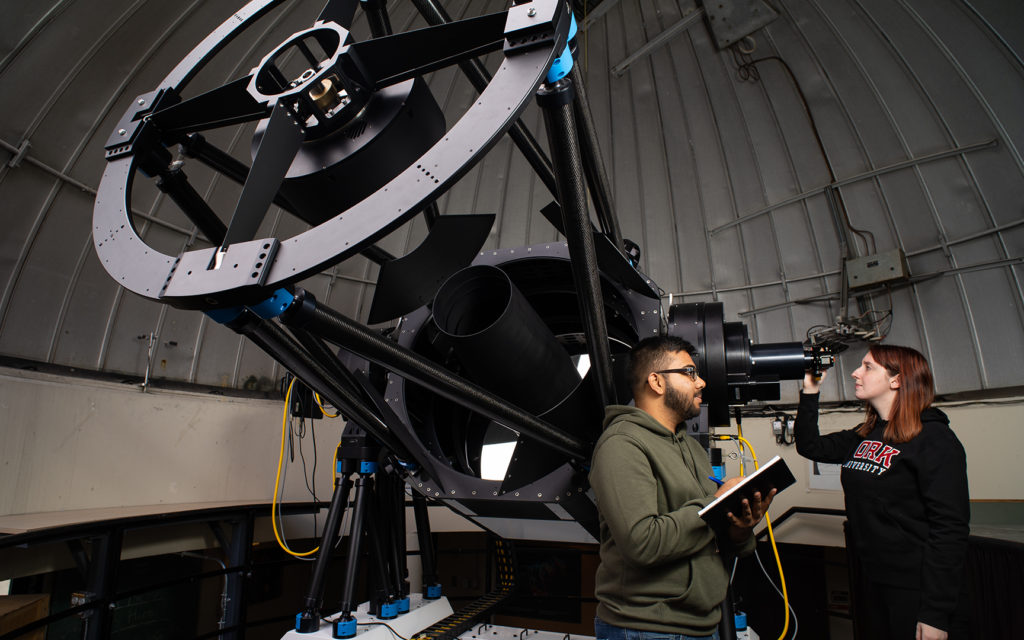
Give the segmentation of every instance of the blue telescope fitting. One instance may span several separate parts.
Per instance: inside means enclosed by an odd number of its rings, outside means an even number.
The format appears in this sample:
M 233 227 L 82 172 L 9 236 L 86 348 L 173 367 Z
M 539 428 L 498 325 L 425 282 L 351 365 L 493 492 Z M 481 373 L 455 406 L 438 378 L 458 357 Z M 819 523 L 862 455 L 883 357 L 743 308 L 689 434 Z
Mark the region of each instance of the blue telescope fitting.
M 353 618 L 334 620 L 332 638 L 350 638 L 355 637 L 357 630 L 357 621 Z
M 399 614 L 409 613 L 410 609 L 410 598 L 407 596 L 396 601 L 397 610 Z
M 295 630 L 299 633 L 304 634 L 309 634 L 314 633 L 319 630 L 319 619 L 308 611 L 296 614 Z
M 747 627 L 747 614 L 741 611 L 734 614 L 735 626 L 736 631 L 744 631 Z
M 227 324 L 238 318 L 244 311 L 244 307 L 238 306 L 226 308 L 209 310 L 204 312 L 204 313 L 213 320 L 221 324 Z
M 439 599 L 442 595 L 442 588 L 440 584 L 436 584 L 432 585 L 427 585 L 425 594 L 424 598 L 428 600 L 434 600 Z
M 559 80 L 568 74 L 572 69 L 574 62 L 568 42 L 572 40 L 576 35 L 578 29 L 574 14 L 570 13 L 571 20 L 569 32 L 567 38 L 567 43 L 562 53 L 553 62 L 546 77 L 546 82 L 553 83 Z
M 393 619 L 398 616 L 398 607 L 396 603 L 382 603 L 380 607 L 379 618 L 384 620 Z
M 295 298 L 287 289 L 280 288 L 271 297 L 256 305 L 251 306 L 250 309 L 259 316 L 264 319 L 269 319 L 274 318 L 282 314 L 290 305 Z
M 370 461 L 360 461 L 359 474 L 371 474 L 376 472 L 377 468 L 377 463 Z

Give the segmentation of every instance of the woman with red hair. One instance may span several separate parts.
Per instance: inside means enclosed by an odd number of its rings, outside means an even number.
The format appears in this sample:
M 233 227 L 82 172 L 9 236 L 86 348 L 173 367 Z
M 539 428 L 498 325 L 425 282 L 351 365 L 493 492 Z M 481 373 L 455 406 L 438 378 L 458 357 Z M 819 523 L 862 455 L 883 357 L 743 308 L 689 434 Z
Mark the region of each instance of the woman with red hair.
M 859 559 L 868 585 L 857 615 L 874 629 L 869 638 L 883 640 L 958 640 L 967 634 L 962 589 L 969 525 L 969 503 L 964 449 L 949 426 L 948 416 L 930 405 L 934 398 L 933 377 L 925 357 L 912 348 L 888 345 L 873 345 L 853 374 L 856 397 L 866 403 L 866 418 L 857 428 L 821 436 L 818 430 L 818 400 L 821 380 L 808 373 L 804 380 L 795 427 L 797 452 L 814 461 L 842 464 L 841 479 L 844 490 L 850 540 Z

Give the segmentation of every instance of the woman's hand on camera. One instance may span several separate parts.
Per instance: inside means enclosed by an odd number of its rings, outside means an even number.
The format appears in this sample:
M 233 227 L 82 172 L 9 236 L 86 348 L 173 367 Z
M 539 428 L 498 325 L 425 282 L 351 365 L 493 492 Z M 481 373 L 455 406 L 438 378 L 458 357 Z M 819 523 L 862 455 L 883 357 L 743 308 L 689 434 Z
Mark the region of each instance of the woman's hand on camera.
M 816 375 L 814 372 L 806 372 L 802 385 L 803 393 L 808 394 L 819 394 L 821 384 L 827 375 L 827 371 L 823 371 Z

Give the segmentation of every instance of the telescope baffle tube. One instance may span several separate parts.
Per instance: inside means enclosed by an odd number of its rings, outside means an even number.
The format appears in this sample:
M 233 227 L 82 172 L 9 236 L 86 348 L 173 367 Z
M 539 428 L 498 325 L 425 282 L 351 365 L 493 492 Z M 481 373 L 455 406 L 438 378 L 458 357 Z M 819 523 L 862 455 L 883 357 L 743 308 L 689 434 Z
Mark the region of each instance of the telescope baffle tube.
M 521 408 L 535 414 L 542 414 L 567 398 L 579 383 L 580 377 L 571 358 L 530 304 L 504 271 L 488 264 L 466 267 L 449 277 L 437 292 L 432 308 L 435 323 L 451 345 L 466 371 L 467 378 Z

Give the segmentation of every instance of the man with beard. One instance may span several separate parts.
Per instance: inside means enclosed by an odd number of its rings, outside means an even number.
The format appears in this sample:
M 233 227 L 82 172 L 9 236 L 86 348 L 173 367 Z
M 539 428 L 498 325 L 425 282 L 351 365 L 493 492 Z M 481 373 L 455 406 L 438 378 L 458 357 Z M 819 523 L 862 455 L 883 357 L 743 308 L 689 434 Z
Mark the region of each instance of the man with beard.
M 709 478 L 713 473 L 706 451 L 678 425 L 699 414 L 703 383 L 694 364 L 695 348 L 684 340 L 669 335 L 642 339 L 629 353 L 628 375 L 636 406 L 607 406 L 603 433 L 595 447 L 589 478 L 596 497 L 600 521 L 600 563 L 594 583 L 598 602 L 595 634 L 598 640 L 641 640 L 718 639 L 717 627 L 729 579 L 717 550 L 721 548 L 743 556 L 752 552 L 755 544 L 751 531 L 766 511 L 775 493 L 744 502 L 743 513 L 729 515 L 731 524 L 726 531 L 713 531 L 698 515 L 698 511 L 740 480 L 734 477 L 720 487 Z

